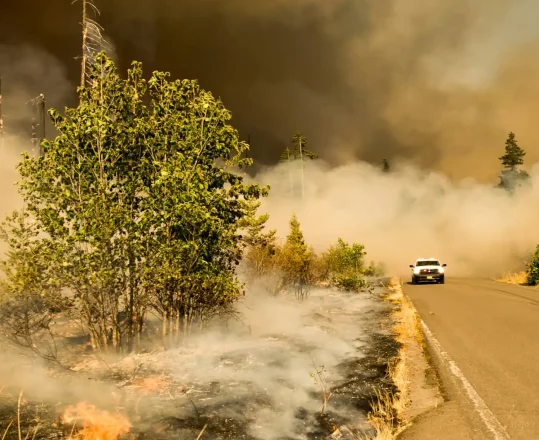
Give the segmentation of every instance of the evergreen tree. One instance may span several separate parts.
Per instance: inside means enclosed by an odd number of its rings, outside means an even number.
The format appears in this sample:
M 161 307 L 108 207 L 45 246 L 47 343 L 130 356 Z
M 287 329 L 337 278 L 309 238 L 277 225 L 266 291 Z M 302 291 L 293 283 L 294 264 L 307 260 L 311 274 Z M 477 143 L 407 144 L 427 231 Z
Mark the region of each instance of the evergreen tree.
M 514 133 L 510 132 L 508 138 L 505 143 L 505 154 L 499 158 L 502 162 L 504 168 L 512 171 L 517 170 L 518 167 L 524 163 L 524 157 L 526 153 L 518 144 Z
M 313 258 L 313 253 L 309 248 L 305 241 L 299 222 L 295 214 L 289 221 L 290 230 L 281 254 L 283 276 L 285 280 L 283 285 L 293 285 L 295 289 L 296 298 L 300 299 L 304 299 L 307 293 L 306 289 L 309 284 L 309 280 Z
M 293 163 L 299 160 L 301 176 L 301 190 L 302 198 L 304 195 L 304 162 L 309 159 L 311 160 L 316 159 L 319 157 L 316 153 L 307 150 L 307 139 L 301 132 L 297 131 L 291 139 L 291 146 L 285 148 L 280 158 L 280 162 L 287 162 L 289 165 L 289 174 L 291 190 L 291 195 L 294 195 L 293 186 Z
M 505 143 L 505 154 L 499 158 L 503 165 L 503 169 L 500 176 L 500 182 L 498 186 L 512 192 L 516 187 L 521 186 L 521 183 L 529 178 L 528 173 L 518 168 L 524 163 L 524 157 L 526 153 L 518 144 L 514 133 L 510 131 L 508 138 Z

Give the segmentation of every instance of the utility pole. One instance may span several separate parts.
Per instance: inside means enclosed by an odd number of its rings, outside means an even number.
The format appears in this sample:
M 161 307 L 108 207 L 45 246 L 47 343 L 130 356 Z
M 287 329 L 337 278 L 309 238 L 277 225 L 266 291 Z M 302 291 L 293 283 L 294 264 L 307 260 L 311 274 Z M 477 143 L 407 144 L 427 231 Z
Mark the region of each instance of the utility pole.
M 33 110 L 32 123 L 32 134 L 31 141 L 33 146 L 33 150 L 38 152 L 39 156 L 43 155 L 42 145 L 41 147 L 42 142 L 45 138 L 46 131 L 45 122 L 45 114 L 46 110 L 45 105 L 46 102 L 43 94 L 41 94 L 28 102 L 32 105 Z M 40 128 L 40 132 L 41 136 L 39 138 L 37 134 L 37 129 L 38 125 Z M 36 121 L 39 117 L 39 123 Z
M 39 106 L 40 114 L 41 137 L 39 144 L 39 155 L 42 156 L 44 152 L 43 151 L 42 143 L 46 136 L 46 105 L 45 96 L 42 94 L 40 94 Z
M 34 110 L 31 123 L 32 129 L 31 138 L 32 148 L 32 153 L 34 153 L 35 152 L 38 141 L 37 135 L 36 132 L 36 125 L 35 108 Z

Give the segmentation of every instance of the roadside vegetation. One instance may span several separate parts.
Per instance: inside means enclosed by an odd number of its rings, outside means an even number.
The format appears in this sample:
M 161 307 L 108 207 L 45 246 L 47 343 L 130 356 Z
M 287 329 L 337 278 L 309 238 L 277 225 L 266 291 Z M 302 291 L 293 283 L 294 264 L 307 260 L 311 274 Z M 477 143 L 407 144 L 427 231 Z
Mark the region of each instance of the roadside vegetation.
M 512 195 L 518 188 L 529 184 L 529 174 L 521 168 L 524 163 L 524 158 L 526 154 L 525 150 L 519 146 L 515 134 L 511 131 L 505 143 L 505 153 L 498 159 L 501 161 L 503 169 L 499 177 L 500 181 L 498 187 L 506 190 Z M 496 279 L 500 282 L 519 285 L 532 286 L 536 286 L 539 282 L 539 244 L 531 255 L 529 260 L 526 264 L 526 270 L 515 272 L 508 272 Z
M 528 285 L 528 275 L 526 271 L 521 271 L 519 272 L 508 272 L 504 274 L 500 277 L 496 279 L 496 281 L 509 284 L 522 285 Z
M 18 187 L 24 208 L 8 215 L 0 225 L 0 238 L 8 249 L 0 265 L 0 332 L 8 342 L 67 370 L 76 362 L 70 353 L 62 353 L 58 342 L 64 335 L 56 323 L 61 318 L 77 323 L 89 340 L 89 350 L 99 355 L 113 353 L 126 355 L 143 351 L 142 336 L 165 349 L 183 346 L 192 334 L 219 318 L 234 316 L 236 303 L 247 293 L 245 283 L 262 285 L 270 295 L 292 295 L 299 303 L 307 300 L 313 288 L 328 287 L 348 292 L 361 292 L 369 286 L 369 278 L 384 276 L 384 265 L 368 260 L 365 246 L 336 237 L 333 245 L 320 253 L 309 244 L 302 231 L 300 218 L 291 213 L 288 231 L 267 230 L 268 214 L 260 213 L 261 201 L 271 191 L 267 185 L 246 183 L 245 171 L 254 162 L 247 157 L 250 148 L 230 122 L 233 117 L 222 101 L 200 87 L 196 80 L 171 80 L 169 73 L 155 72 L 145 78 L 141 63 L 133 62 L 126 75 L 121 75 L 110 57 L 94 49 L 105 47 L 98 24 L 86 16 L 86 6 L 94 8 L 90 1 L 83 0 L 83 51 L 78 106 L 62 113 L 51 108 L 48 112 L 58 134 L 54 139 L 39 139 L 39 155 L 25 154 L 18 166 L 20 177 Z M 393 440 L 407 423 L 406 412 L 410 397 L 406 348 L 420 337 L 417 316 L 394 279 L 389 300 L 399 306 L 394 316 L 397 339 L 402 345 L 399 354 L 389 366 L 388 377 L 399 391 L 394 394 L 378 391 L 368 420 L 376 430 L 375 440 Z M 288 166 L 291 197 L 304 197 L 304 162 L 318 159 L 318 155 L 308 149 L 307 137 L 297 131 L 279 159 Z M 529 175 L 522 169 L 525 153 L 511 132 L 506 142 L 499 187 L 511 193 L 527 182 Z M 535 285 L 539 282 L 539 245 L 526 271 L 526 284 Z M 313 376 L 321 388 L 324 412 L 332 393 L 324 380 L 324 370 L 316 367 Z M 15 422 L 5 429 L 3 439 L 11 428 L 22 437 L 19 411 Z M 159 333 L 149 330 L 149 315 L 159 316 Z M 98 434 L 116 437 L 129 429 L 124 427 L 119 433 L 111 433 L 109 428 Z M 392 173 L 388 159 L 383 159 L 383 173 Z M 37 438 L 39 427 L 25 437 Z M 74 425 L 75 414 L 66 420 Z M 44 96 L 40 103 L 45 112 Z
M 530 255 L 530 259 L 525 263 L 526 268 L 527 269 L 519 272 L 509 272 L 496 279 L 499 282 L 524 286 L 531 286 L 536 287 L 539 283 L 539 244 L 536 248 L 535 252 Z
M 410 422 L 407 411 L 411 403 L 412 389 L 412 383 L 410 383 L 411 353 L 415 348 L 419 347 L 418 352 L 422 353 L 424 341 L 418 314 L 408 298 L 404 294 L 398 278 L 393 278 L 389 286 L 389 293 L 387 300 L 396 306 L 392 319 L 394 323 L 392 330 L 396 335 L 397 342 L 401 345 L 398 354 L 388 365 L 388 379 L 393 383 L 397 390 L 394 394 L 384 391 L 376 391 L 377 398 L 372 405 L 372 410 L 368 415 L 369 422 L 375 429 L 376 433 L 372 436 L 357 436 L 357 440 L 394 440 L 409 426 Z
M 0 237 L 8 249 L 1 263 L 0 298 L 0 329 L 7 342 L 68 370 L 80 359 L 59 343 L 65 335 L 57 320 L 75 322 L 88 338 L 88 349 L 97 355 L 114 353 L 124 355 L 143 351 L 142 339 L 167 349 L 184 345 L 192 334 L 217 319 L 236 316 L 235 305 L 246 292 L 246 283 L 262 285 L 270 295 L 293 295 L 298 302 L 306 301 L 312 288 L 327 287 L 349 292 L 360 292 L 369 286 L 369 278 L 383 276 L 384 266 L 367 260 L 365 246 L 338 238 L 326 251 L 316 252 L 303 235 L 299 218 L 291 214 L 288 231 L 267 230 L 268 214 L 260 214 L 261 199 L 269 194 L 269 186 L 245 183 L 245 170 L 253 161 L 245 157 L 249 147 L 230 123 L 231 115 L 220 100 L 191 80 L 170 80 L 167 73 L 155 72 L 146 80 L 140 63 L 134 62 L 124 79 L 110 58 L 100 52 L 85 66 L 85 81 L 79 89 L 79 105 L 61 114 L 53 109 L 48 111 L 58 133 L 57 138 L 41 140 L 41 155 L 24 154 L 18 168 L 20 176 L 18 187 L 24 206 L 6 217 L 0 227 Z M 299 132 L 292 139 L 286 161 L 314 160 L 316 156 L 305 149 L 306 141 Z M 160 332 L 150 332 L 148 316 L 159 316 Z M 20 430 L 20 421 L 10 427 Z M 290 190 L 299 195 L 295 185 Z
M 231 312 L 233 304 L 245 293 L 237 271 L 241 267 L 249 279 L 267 279 L 272 294 L 291 289 L 298 300 L 304 300 L 313 286 L 327 285 L 348 291 L 358 291 L 367 286 L 365 277 L 379 275 L 384 268 L 374 264 L 366 265 L 363 245 L 341 241 L 319 255 L 306 242 L 298 219 L 293 215 L 285 241 L 278 240 L 276 231 L 265 231 L 266 215 L 258 215 L 259 199 L 267 195 L 269 187 L 245 184 L 242 170 L 253 162 L 242 157 L 249 147 L 229 123 L 231 116 L 220 101 L 199 87 L 196 81 L 170 81 L 166 73 L 154 72 L 149 80 L 144 80 L 141 63 L 134 63 L 123 80 L 110 58 L 100 53 L 86 71 L 92 86 L 80 88 L 80 105 L 63 115 L 52 109 L 49 113 L 59 133 L 55 139 L 42 141 L 43 156 L 24 155 L 18 167 L 20 174 L 19 189 L 25 208 L 8 216 L 0 227 L 0 233 L 9 250 L 2 264 L 0 326 L 11 342 L 30 349 L 49 360 L 58 360 L 52 322 L 61 314 L 77 321 L 90 337 L 92 350 L 129 353 L 140 349 L 140 339 L 150 312 L 161 316 L 161 340 L 166 347 L 183 343 L 194 326 L 201 327 L 212 319 Z M 305 142 L 295 136 L 292 144 Z

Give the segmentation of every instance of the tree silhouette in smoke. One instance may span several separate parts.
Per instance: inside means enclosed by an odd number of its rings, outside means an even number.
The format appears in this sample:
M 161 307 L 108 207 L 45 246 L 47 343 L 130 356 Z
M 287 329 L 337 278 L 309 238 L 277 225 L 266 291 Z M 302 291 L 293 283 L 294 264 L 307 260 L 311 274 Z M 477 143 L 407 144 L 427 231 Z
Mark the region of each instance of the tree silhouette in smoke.
M 304 162 L 309 159 L 310 160 L 317 159 L 319 156 L 315 153 L 306 149 L 307 139 L 301 132 L 297 131 L 291 139 L 291 147 L 286 147 L 280 157 L 280 162 L 287 162 L 289 165 L 289 172 L 291 196 L 294 192 L 293 173 L 294 169 L 292 164 L 298 162 L 299 162 L 300 166 L 299 170 L 301 175 L 301 196 L 304 197 Z
M 498 186 L 512 192 L 519 186 L 529 178 L 529 174 L 525 171 L 518 168 L 523 165 L 526 152 L 519 146 L 514 133 L 510 131 L 508 138 L 505 143 L 505 154 L 500 157 L 499 158 L 504 168 L 499 176 L 500 182 Z

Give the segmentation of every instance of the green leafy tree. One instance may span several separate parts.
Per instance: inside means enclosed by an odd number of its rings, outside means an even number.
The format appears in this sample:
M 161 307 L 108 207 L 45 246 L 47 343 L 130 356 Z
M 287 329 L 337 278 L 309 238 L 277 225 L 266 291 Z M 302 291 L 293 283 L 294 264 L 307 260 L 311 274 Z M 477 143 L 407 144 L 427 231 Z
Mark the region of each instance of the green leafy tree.
M 301 196 L 304 197 L 304 162 L 308 160 L 313 160 L 319 157 L 316 153 L 312 152 L 307 149 L 307 138 L 302 133 L 298 131 L 293 136 L 291 139 L 291 146 L 286 148 L 280 156 L 280 162 L 284 162 L 288 163 L 291 195 L 294 196 L 294 179 L 293 179 L 295 168 L 295 164 L 299 164 L 301 192 Z
M 149 306 L 155 308 L 163 318 L 163 334 L 166 339 L 173 330 L 178 337 L 181 328 L 186 332 L 194 321 L 202 322 L 228 308 L 241 294 L 242 287 L 234 272 L 242 253 L 239 221 L 247 215 L 244 202 L 267 194 L 267 188 L 243 184 L 243 177 L 233 171 L 250 165 L 252 160 L 240 158 L 248 146 L 240 140 L 237 131 L 229 125 L 230 113 L 219 100 L 200 88 L 196 80 L 168 81 L 168 73 L 154 72 L 148 81 L 143 79 L 141 63 L 133 63 L 126 79 L 121 79 L 112 61 L 102 53 L 87 70 L 89 87 L 80 88 L 80 103 L 77 108 L 67 109 L 65 117 L 51 109 L 50 115 L 60 135 L 53 141 L 44 141 L 45 156 L 38 158 L 26 156 L 19 167 L 22 180 L 21 193 L 40 231 L 54 243 L 57 254 L 51 261 L 61 262 L 62 284 L 74 293 L 79 314 L 90 334 L 95 348 L 124 347 L 130 350 L 144 326 L 144 316 Z
M 514 133 L 510 132 L 508 138 L 505 143 L 505 154 L 498 158 L 502 162 L 503 168 L 500 178 L 500 182 L 498 186 L 511 192 L 529 178 L 528 173 L 518 168 L 523 165 L 526 152 L 519 146 Z

